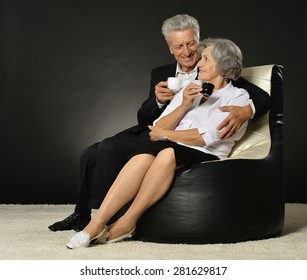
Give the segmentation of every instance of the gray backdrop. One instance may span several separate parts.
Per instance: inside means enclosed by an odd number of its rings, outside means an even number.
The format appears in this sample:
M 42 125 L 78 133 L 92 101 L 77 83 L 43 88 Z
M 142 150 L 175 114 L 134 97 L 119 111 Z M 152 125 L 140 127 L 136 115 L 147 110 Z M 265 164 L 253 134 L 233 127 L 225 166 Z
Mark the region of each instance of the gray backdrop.
M 202 38 L 210 36 L 230 38 L 240 46 L 244 55 L 244 67 L 275 63 L 284 65 L 285 91 L 284 103 L 285 119 L 284 139 L 285 149 L 285 176 L 286 198 L 288 202 L 307 202 L 307 190 L 305 181 L 306 151 L 305 147 L 306 131 L 305 117 L 306 83 L 303 76 L 306 59 L 306 1 L 289 1 L 285 3 L 278 1 L 188 1 L 178 0 L 156 1 L 135 0 L 125 1 L 114 0 L 110 1 L 1 0 L 1 59 L 0 118 L 1 176 L 0 203 L 75 203 L 77 191 L 79 156 L 83 149 L 136 123 L 136 111 L 149 94 L 150 70 L 154 67 L 173 62 L 161 32 L 161 25 L 164 19 L 179 13 L 187 13 L 194 16 L 199 20 Z

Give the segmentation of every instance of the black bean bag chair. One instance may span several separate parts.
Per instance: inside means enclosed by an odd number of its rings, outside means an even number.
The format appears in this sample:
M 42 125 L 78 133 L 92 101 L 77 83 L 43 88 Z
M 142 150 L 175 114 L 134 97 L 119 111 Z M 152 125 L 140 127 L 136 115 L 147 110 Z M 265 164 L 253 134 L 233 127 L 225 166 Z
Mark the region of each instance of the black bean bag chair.
M 242 76 L 271 94 L 271 107 L 268 114 L 254 121 L 250 121 L 247 132 L 241 140 L 237 143 L 228 159 L 201 163 L 186 167 L 178 170 L 171 188 L 167 194 L 158 202 L 145 212 L 139 221 L 134 239 L 148 242 L 202 244 L 207 243 L 226 243 L 269 238 L 279 235 L 283 229 L 284 219 L 283 153 L 283 141 L 282 137 L 283 127 L 283 83 L 282 66 L 274 65 L 266 65 L 246 68 L 243 69 Z

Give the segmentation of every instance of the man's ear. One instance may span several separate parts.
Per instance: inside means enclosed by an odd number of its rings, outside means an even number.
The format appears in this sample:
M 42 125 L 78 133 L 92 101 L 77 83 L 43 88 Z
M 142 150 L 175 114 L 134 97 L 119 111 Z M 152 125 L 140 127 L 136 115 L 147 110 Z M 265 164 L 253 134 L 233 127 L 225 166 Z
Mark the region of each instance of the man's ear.
M 173 55 L 174 54 L 171 48 L 172 47 L 169 47 L 170 53 Z

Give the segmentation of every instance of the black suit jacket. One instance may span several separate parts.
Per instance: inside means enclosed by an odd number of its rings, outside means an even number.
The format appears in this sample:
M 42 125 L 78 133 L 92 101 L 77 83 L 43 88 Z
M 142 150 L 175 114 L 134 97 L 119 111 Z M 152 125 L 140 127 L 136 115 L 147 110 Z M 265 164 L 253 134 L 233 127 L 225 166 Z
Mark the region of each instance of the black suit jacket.
M 151 72 L 151 80 L 149 96 L 142 104 L 137 114 L 138 121 L 138 125 L 135 126 L 128 129 L 128 131 L 133 132 L 140 132 L 148 129 L 147 126 L 152 124 L 154 120 L 158 118 L 167 106 L 169 102 L 164 105 L 161 109 L 157 105 L 155 93 L 155 86 L 161 81 L 166 81 L 168 77 L 172 77 L 175 76 L 176 68 L 177 63 L 167 65 L 154 68 Z M 264 114 L 269 110 L 270 104 L 270 98 L 269 94 L 257 86 L 240 77 L 237 81 L 233 81 L 233 85 L 239 88 L 243 88 L 248 91 L 250 97 L 253 101 L 256 111 L 254 119 Z

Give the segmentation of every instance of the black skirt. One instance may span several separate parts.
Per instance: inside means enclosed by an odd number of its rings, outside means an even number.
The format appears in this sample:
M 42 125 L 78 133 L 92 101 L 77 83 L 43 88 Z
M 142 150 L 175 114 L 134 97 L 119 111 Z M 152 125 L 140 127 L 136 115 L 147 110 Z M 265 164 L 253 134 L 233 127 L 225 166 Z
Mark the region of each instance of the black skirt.
M 149 141 L 145 143 L 141 146 L 133 153 L 131 157 L 132 157 L 138 154 L 143 154 L 143 153 L 156 155 L 162 150 L 166 148 L 172 147 L 174 149 L 176 161 L 176 165 L 179 166 L 187 164 L 191 164 L 198 163 L 206 161 L 216 160 L 220 159 L 216 156 L 211 154 L 205 153 L 195 149 L 181 145 L 171 141 L 157 141 L 153 142 L 149 140 Z

